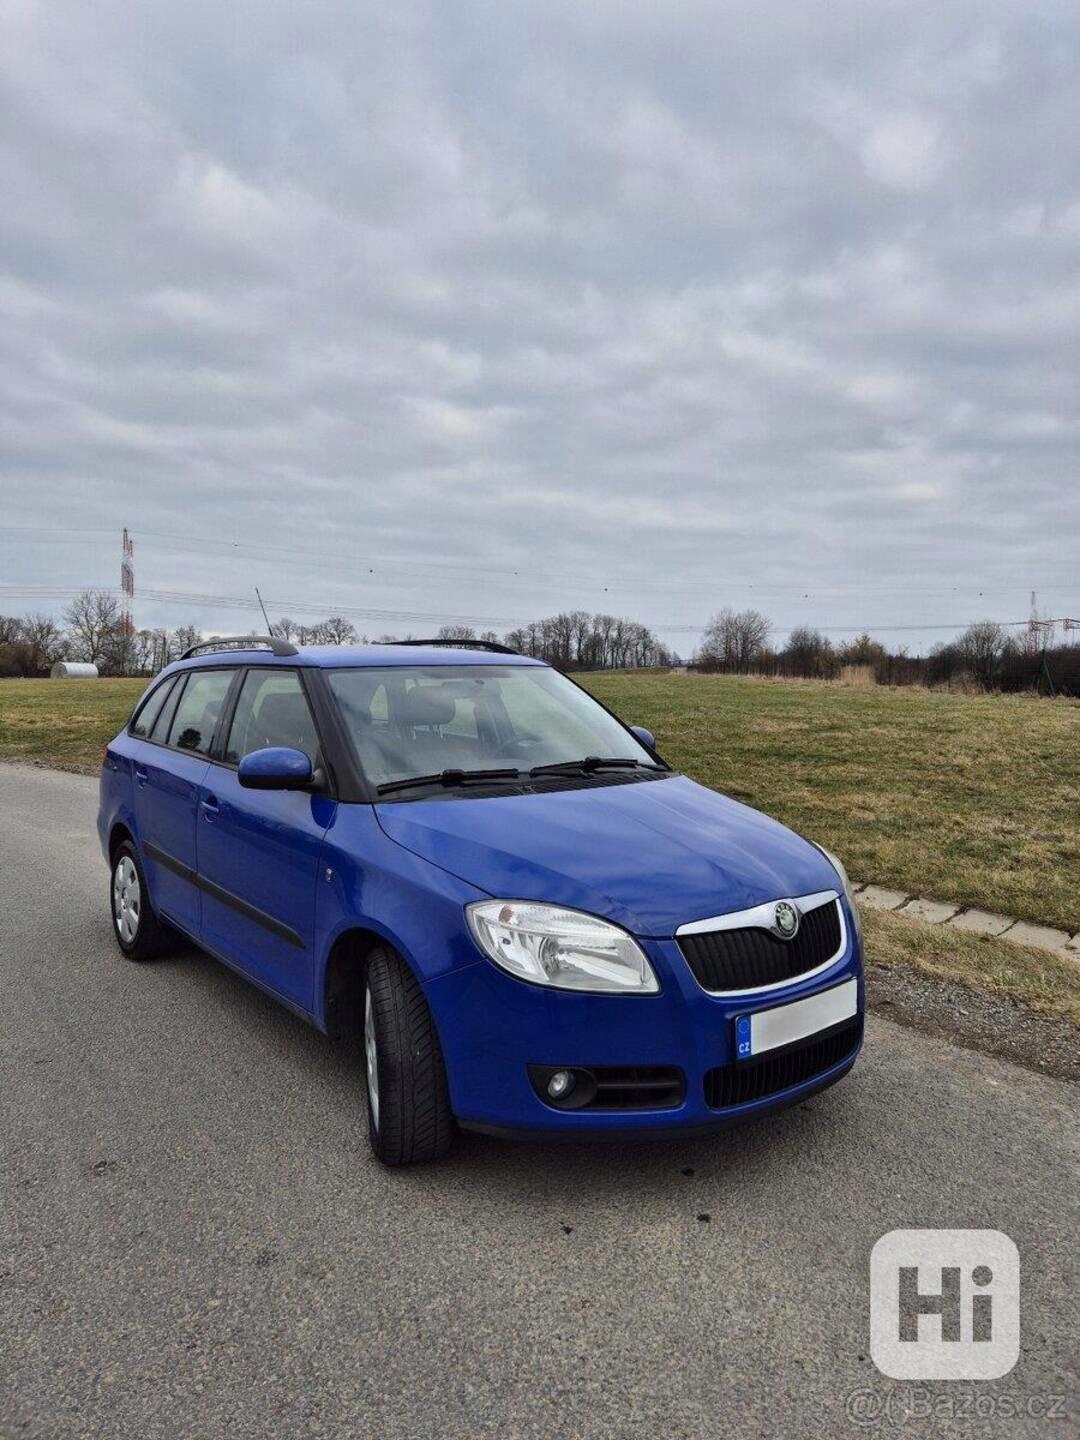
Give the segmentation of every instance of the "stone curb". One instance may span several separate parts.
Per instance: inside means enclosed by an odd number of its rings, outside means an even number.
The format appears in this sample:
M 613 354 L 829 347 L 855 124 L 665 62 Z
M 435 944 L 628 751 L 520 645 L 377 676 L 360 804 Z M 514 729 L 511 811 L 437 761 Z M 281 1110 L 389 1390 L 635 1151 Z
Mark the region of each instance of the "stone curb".
M 963 907 L 925 897 L 916 896 L 870 883 L 853 883 L 852 887 L 860 905 L 888 911 L 931 924 L 942 925 L 974 934 L 1004 939 L 1012 943 L 1053 951 L 1080 964 L 1080 931 L 1074 934 L 1052 927 L 1032 923 L 972 907 Z

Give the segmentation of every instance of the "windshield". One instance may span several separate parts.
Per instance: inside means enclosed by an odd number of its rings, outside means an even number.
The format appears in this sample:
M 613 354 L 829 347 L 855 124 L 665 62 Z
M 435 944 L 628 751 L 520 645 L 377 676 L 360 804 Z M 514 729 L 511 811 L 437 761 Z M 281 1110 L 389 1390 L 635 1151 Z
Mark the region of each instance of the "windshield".
M 450 666 L 332 669 L 325 672 L 363 771 L 375 786 L 451 770 L 519 770 L 527 774 L 533 767 L 600 757 L 655 766 L 655 758 L 591 697 L 556 671 L 544 666 Z

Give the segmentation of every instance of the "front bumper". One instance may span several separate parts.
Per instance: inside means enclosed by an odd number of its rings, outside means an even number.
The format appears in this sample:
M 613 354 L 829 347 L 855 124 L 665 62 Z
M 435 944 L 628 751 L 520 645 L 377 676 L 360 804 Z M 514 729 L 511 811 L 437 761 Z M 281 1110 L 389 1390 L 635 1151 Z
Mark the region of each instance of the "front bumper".
M 864 1006 L 862 959 L 852 919 L 844 900 L 847 940 L 843 953 L 826 970 L 759 995 L 721 996 L 708 994 L 699 986 L 675 940 L 640 940 L 661 983 L 661 993 L 648 996 L 596 996 L 549 989 L 515 980 L 486 959 L 436 979 L 427 987 L 446 1060 L 452 1107 L 462 1126 L 499 1133 L 522 1132 L 555 1136 L 709 1131 L 790 1104 L 841 1078 L 860 1049 Z M 734 1018 L 811 996 L 852 977 L 857 979 L 858 1009 L 850 1051 L 827 1056 L 832 1063 L 782 1089 L 744 1103 L 718 1108 L 709 1105 L 707 1092 L 717 1093 L 706 1077 L 718 1067 L 734 1065 Z M 638 1067 L 678 1066 L 685 1075 L 682 1102 L 670 1108 L 566 1111 L 551 1107 L 536 1094 L 530 1079 L 528 1066 Z

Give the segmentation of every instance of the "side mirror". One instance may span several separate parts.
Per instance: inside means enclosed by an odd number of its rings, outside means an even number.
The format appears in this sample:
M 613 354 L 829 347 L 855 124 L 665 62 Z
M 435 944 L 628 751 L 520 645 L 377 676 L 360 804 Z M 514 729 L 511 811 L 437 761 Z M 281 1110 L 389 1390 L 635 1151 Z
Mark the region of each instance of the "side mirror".
M 637 725 L 630 725 L 629 728 L 632 734 L 648 749 L 654 753 L 656 750 L 656 741 L 653 733 L 643 726 Z
M 294 790 L 306 788 L 312 783 L 313 773 L 311 761 L 305 753 L 291 747 L 267 747 L 249 753 L 241 760 L 238 771 L 239 782 L 242 787 L 260 790 Z

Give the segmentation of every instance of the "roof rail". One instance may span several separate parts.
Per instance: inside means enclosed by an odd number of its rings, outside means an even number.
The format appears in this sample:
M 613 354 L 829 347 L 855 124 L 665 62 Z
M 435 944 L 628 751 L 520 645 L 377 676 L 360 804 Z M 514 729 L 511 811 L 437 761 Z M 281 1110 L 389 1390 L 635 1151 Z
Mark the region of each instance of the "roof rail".
M 290 642 L 275 636 L 248 635 L 246 636 L 223 636 L 199 642 L 185 650 L 179 658 L 184 661 L 202 650 L 215 648 L 232 649 L 244 649 L 265 646 L 269 648 L 274 655 L 279 657 L 294 656 L 299 653 L 296 646 Z
M 390 645 L 416 647 L 442 647 L 475 649 L 507 655 L 519 655 L 520 652 L 499 643 L 476 639 L 432 638 L 430 639 L 413 639 L 373 642 L 380 645 Z

